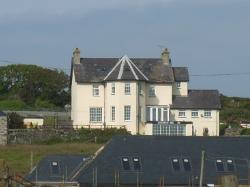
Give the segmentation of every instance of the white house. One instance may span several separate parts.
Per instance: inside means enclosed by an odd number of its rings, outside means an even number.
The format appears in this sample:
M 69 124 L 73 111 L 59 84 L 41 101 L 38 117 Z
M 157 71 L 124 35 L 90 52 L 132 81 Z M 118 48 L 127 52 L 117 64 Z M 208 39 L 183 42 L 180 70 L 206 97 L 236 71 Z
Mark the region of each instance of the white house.
M 169 52 L 166 48 L 162 53 L 161 58 L 128 58 L 126 55 L 121 58 L 80 58 L 80 51 L 77 47 L 73 54 L 71 76 L 71 94 L 72 98 L 71 103 L 71 117 L 75 128 L 83 127 L 98 128 L 119 127 L 124 127 L 133 134 L 158 135 L 183 135 L 187 136 L 196 135 L 200 136 L 205 135 L 219 136 L 219 115 L 220 103 L 219 92 L 216 90 L 188 90 L 189 78 L 188 69 L 185 67 L 173 67 L 169 56 Z

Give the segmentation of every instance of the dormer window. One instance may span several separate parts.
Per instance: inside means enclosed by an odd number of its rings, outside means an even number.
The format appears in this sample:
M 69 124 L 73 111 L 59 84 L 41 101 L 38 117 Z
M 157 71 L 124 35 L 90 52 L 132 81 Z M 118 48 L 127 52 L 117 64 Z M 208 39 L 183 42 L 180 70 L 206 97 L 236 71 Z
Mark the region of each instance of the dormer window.
M 99 85 L 93 85 L 93 96 L 99 96 Z

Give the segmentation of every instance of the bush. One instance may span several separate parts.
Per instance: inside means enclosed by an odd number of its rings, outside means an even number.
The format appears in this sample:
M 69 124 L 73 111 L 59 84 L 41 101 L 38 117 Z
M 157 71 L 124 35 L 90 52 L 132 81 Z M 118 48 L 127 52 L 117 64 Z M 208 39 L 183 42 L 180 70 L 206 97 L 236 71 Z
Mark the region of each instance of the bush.
M 103 129 L 89 129 L 83 128 L 79 131 L 80 135 L 80 139 L 79 141 L 83 142 L 87 141 L 99 143 L 105 143 L 110 140 L 113 136 L 118 135 L 130 135 L 130 133 L 128 133 L 126 129 L 109 128 L 107 129 L 101 130 Z
M 55 108 L 55 105 L 46 100 L 36 99 L 35 104 L 35 108 L 39 108 L 37 109 L 44 108 Z
M 243 135 L 250 135 L 250 129 L 247 129 L 245 128 L 241 130 L 240 134 Z
M 226 133 L 225 132 L 226 128 L 228 128 L 228 125 L 224 124 L 223 124 L 219 126 L 219 135 L 222 136 Z
M 8 128 L 11 129 L 17 129 L 24 128 L 23 123 L 23 117 L 18 114 L 14 112 L 7 114 L 7 120 Z

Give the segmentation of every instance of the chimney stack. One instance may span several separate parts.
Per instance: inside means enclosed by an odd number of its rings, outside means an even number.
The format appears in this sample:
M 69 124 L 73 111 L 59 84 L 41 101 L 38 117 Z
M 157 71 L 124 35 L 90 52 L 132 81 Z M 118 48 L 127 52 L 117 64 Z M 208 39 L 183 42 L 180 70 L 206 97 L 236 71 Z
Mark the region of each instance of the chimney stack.
M 167 48 L 165 48 L 161 54 L 161 59 L 162 57 L 163 64 L 167 65 L 171 65 L 171 60 L 169 56 L 169 52 Z
M 75 48 L 74 52 L 73 53 L 73 63 L 76 64 L 80 64 L 80 52 L 79 48 Z

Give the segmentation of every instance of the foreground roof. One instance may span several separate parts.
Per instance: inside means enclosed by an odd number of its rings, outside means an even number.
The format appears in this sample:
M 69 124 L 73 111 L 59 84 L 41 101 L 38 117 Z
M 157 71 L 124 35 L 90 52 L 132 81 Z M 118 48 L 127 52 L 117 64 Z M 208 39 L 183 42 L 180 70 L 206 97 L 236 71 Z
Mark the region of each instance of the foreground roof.
M 122 63 L 122 60 L 125 56 L 120 59 L 118 58 L 80 58 L 80 64 L 73 64 L 73 68 L 75 75 L 76 82 L 80 83 L 97 82 L 109 81 L 120 80 L 139 80 L 160 83 L 171 83 L 175 81 L 175 79 L 179 81 L 189 81 L 189 77 L 187 69 L 188 68 L 180 67 L 174 70 L 171 65 L 167 65 L 163 63 L 162 59 L 158 58 L 130 58 L 126 57 L 125 63 Z
M 83 185 L 88 184 L 92 184 L 93 174 L 93 169 L 97 167 L 98 175 L 98 184 L 109 186 L 109 184 L 113 184 L 115 180 L 114 172 L 119 172 L 119 176 L 120 184 L 136 185 L 137 181 L 145 185 L 158 185 L 161 177 L 165 177 L 165 184 L 170 185 L 177 185 L 189 184 L 190 180 L 197 184 L 199 180 L 201 157 L 202 150 L 204 150 L 206 154 L 204 176 L 204 184 L 217 184 L 220 175 L 230 174 L 234 174 L 238 176 L 240 184 L 246 184 L 248 180 L 248 168 L 250 156 L 250 149 L 246 149 L 250 143 L 250 138 L 234 137 L 174 137 L 152 136 L 119 136 L 112 139 L 108 145 L 104 149 L 92 162 L 84 167 L 84 168 L 73 180 L 78 182 Z M 122 158 L 126 158 L 130 165 L 128 169 L 124 169 L 122 162 Z M 134 158 L 139 159 L 140 169 L 136 171 L 133 161 Z M 184 158 L 190 163 L 190 170 L 186 170 L 184 166 Z M 175 170 L 173 163 L 174 159 L 179 161 L 179 170 Z M 218 168 L 216 166 L 217 161 L 221 164 L 222 162 L 222 166 Z M 223 171 L 219 169 L 223 166 Z M 232 163 L 230 166 L 226 163 Z
M 82 155 L 49 155 L 45 157 L 44 157 L 32 171 L 26 177 L 26 179 L 32 182 L 36 181 L 39 182 L 58 182 L 67 181 L 68 178 L 82 165 L 86 158 Z
M 171 107 L 173 109 L 219 109 L 221 108 L 220 99 L 220 95 L 218 91 L 219 90 L 189 90 L 188 92 L 188 96 L 177 96 L 173 99 L 173 103 Z

